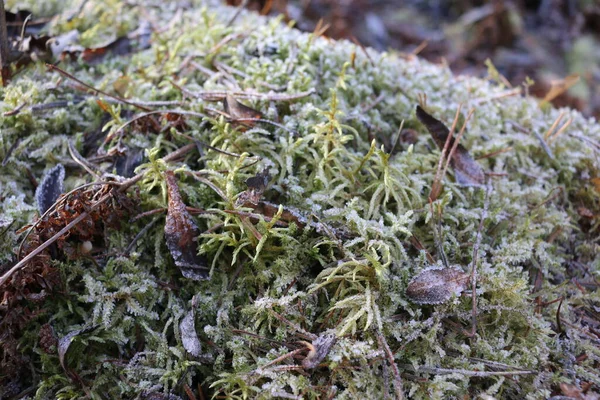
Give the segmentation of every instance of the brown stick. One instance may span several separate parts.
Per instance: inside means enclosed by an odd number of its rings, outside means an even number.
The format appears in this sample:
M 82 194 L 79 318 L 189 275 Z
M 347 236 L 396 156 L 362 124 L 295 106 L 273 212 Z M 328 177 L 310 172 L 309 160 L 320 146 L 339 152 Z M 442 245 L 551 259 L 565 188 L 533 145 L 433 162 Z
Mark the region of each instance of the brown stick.
M 385 353 L 392 370 L 394 377 L 394 387 L 396 395 L 396 400 L 402 400 L 404 399 L 402 379 L 400 373 L 396 364 L 394 360 L 394 356 L 384 336 L 381 332 L 378 332 L 377 335 L 378 340 Z

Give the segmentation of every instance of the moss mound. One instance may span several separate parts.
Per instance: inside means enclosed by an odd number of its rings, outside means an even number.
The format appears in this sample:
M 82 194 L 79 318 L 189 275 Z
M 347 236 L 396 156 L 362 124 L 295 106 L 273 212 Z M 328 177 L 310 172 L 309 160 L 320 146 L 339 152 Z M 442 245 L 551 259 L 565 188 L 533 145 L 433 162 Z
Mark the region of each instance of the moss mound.
M 90 0 L 79 10 L 69 4 L 46 28 L 54 36 L 77 29 L 79 45 L 92 49 L 146 26 L 153 32 L 147 49 L 137 35 L 126 52 L 111 50 L 105 55 L 78 53 L 57 65 L 77 80 L 39 63 L 31 64 L 1 90 L 0 181 L 0 258 L 2 276 L 13 267 L 23 234 L 16 231 L 39 218 L 35 183 L 59 163 L 66 168 L 65 192 L 76 189 L 50 218 L 40 219 L 19 254 L 31 252 L 77 216 L 88 211 L 90 216 L 5 282 L 0 305 L 0 384 L 4 398 L 185 398 L 201 389 L 217 398 L 476 398 L 545 398 L 566 392 L 592 395 L 600 383 L 599 311 L 600 125 L 573 111 L 549 109 L 523 94 L 490 81 L 453 76 L 449 70 L 411 57 L 377 52 L 295 31 L 281 23 L 206 2 L 179 9 L 176 3 L 152 2 L 144 5 Z M 450 126 L 460 103 L 459 128 L 474 108 L 461 143 L 487 174 L 488 188 L 458 185 L 450 168 L 436 200 L 428 201 L 442 152 L 414 113 L 420 101 L 434 117 Z M 211 273 L 209 280 L 195 280 L 183 274 L 165 238 L 165 211 L 173 194 L 165 171 L 173 171 L 182 200 L 199 233 L 195 247 Z M 468 273 L 476 263 L 477 295 L 465 291 L 437 305 L 416 304 L 406 296 L 407 284 L 423 270 L 447 264 Z M 34 12 L 55 13 L 59 5 L 33 3 Z M 120 192 L 118 182 L 137 173 L 140 179 Z M 477 298 L 475 331 L 472 336 L 473 297 Z M 90 210 L 105 195 L 105 205 Z M 259 110 L 260 121 L 246 116 Z M 89 91 L 82 82 L 106 93 Z

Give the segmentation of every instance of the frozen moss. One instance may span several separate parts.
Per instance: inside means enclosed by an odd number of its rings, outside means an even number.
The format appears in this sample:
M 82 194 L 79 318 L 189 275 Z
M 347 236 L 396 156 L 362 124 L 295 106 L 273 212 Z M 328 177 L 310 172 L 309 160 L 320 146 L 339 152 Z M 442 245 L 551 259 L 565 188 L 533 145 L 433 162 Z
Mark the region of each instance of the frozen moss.
M 60 274 L 60 285 L 42 289 L 51 296 L 20 298 L 16 304 L 34 312 L 21 322 L 16 345 L 3 347 L 0 381 L 8 397 L 23 391 L 31 398 L 174 398 L 199 384 L 217 398 L 383 398 L 400 394 L 417 399 L 492 396 L 500 398 L 545 398 L 559 392 L 559 383 L 599 385 L 598 310 L 600 187 L 600 125 L 571 110 L 539 109 L 537 101 L 478 78 L 454 77 L 447 68 L 410 57 L 364 50 L 348 42 L 335 42 L 293 30 L 278 20 L 268 20 L 244 12 L 230 25 L 236 10 L 201 2 L 182 10 L 167 2 L 131 3 L 89 1 L 73 20 L 68 8 L 47 27 L 52 35 L 78 28 L 83 46 L 96 46 L 133 30 L 146 21 L 155 27 L 150 48 L 127 55 L 106 57 L 92 65 L 79 61 L 62 62 L 59 66 L 85 83 L 153 110 L 169 110 L 168 118 L 140 117 L 146 112 L 103 95 L 95 96 L 40 64 L 30 66 L 1 91 L 0 156 L 4 163 L 0 177 L 1 271 L 8 270 L 21 238 L 15 231 L 35 219 L 34 181 L 59 162 L 65 165 L 67 190 L 94 179 L 70 156 L 68 142 L 105 171 L 117 172 L 112 162 L 118 153 L 149 151 L 138 170 L 146 176 L 129 194 L 140 201 L 139 213 L 167 206 L 163 171 L 174 170 L 186 205 L 202 211 L 195 218 L 201 233 L 197 249 L 210 263 L 210 280 L 201 283 L 183 278 L 165 244 L 162 213 L 124 222 L 120 230 L 108 230 L 89 256 L 70 261 L 59 255 L 52 263 Z M 463 110 L 476 109 L 461 142 L 488 174 L 492 186 L 477 259 L 477 327 L 470 338 L 472 297 L 464 294 L 434 307 L 414 304 L 404 295 L 411 278 L 445 258 L 469 273 L 486 190 L 457 186 L 450 170 L 439 199 L 427 202 L 441 153 L 414 113 L 422 94 L 430 114 L 450 125 L 460 103 Z M 262 216 L 236 200 L 247 190 L 246 180 L 266 170 L 271 178 L 262 197 L 276 206 L 275 214 Z M 222 104 L 207 102 L 226 90 L 273 122 L 234 123 L 221 114 Z M 311 349 L 306 344 L 330 330 L 339 338 L 316 369 L 304 370 L 301 362 Z M 39 345 L 48 323 L 59 338 L 87 326 L 95 330 L 75 337 L 62 363 L 58 354 Z M 193 314 L 203 353 L 198 358 L 186 352 L 179 326 Z M 166 164 L 158 159 L 194 140 L 202 150 Z M 561 136 L 545 135 L 560 114 L 571 123 Z M 2 304 L 1 333 L 9 335 L 13 329 L 9 305 Z M 413 140 L 396 140 L 401 123 L 417 132 Z M 53 13 L 60 5 L 54 3 L 38 12 Z M 291 209 L 302 218 L 285 219 Z

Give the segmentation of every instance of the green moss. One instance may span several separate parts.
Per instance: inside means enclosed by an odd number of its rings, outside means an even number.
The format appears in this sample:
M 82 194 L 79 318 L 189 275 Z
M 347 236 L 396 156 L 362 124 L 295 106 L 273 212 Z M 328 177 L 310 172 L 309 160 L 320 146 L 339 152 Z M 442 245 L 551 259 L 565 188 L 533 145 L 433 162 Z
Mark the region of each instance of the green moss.
M 31 65 L 2 90 L 1 113 L 25 104 L 18 114 L 0 119 L 0 158 L 7 160 L 0 176 L 1 214 L 1 233 L 0 262 L 10 261 L 21 237 L 14 232 L 35 218 L 34 188 L 28 174 L 40 179 L 44 171 L 59 162 L 66 164 L 68 190 L 93 178 L 71 161 L 67 145 L 70 140 L 85 155 L 108 134 L 115 138 L 100 146 L 100 154 L 122 147 L 152 149 L 139 170 L 146 175 L 137 187 L 142 212 L 167 205 L 161 171 L 175 169 L 187 205 L 207 211 L 194 218 L 200 228 L 199 251 L 211 261 L 211 279 L 202 283 L 184 279 L 165 246 L 162 214 L 127 255 L 124 250 L 154 216 L 123 224 L 122 229 L 108 232 L 97 260 L 59 261 L 62 285 L 35 307 L 40 312 L 23 327 L 18 348 L 36 374 L 20 382 L 34 398 L 137 398 L 161 392 L 185 396 L 184 385 L 202 384 L 210 395 L 232 398 L 381 398 L 394 393 L 394 374 L 378 337 L 384 337 L 393 352 L 407 398 L 462 398 L 487 394 L 501 398 L 546 398 L 557 391 L 559 382 L 599 382 L 597 340 L 587 334 L 581 315 L 599 305 L 597 283 L 600 260 L 597 238 L 600 199 L 592 179 L 599 179 L 600 126 L 572 110 L 540 110 L 535 99 L 506 95 L 506 89 L 478 79 L 453 76 L 446 67 L 369 50 L 369 58 L 354 44 L 313 37 L 245 12 L 230 27 L 227 23 L 236 10 L 222 7 L 208 11 L 202 3 L 176 16 L 175 4 L 154 4 L 141 9 L 121 3 L 89 1 L 77 18 L 68 22 L 69 9 L 48 28 L 53 34 L 79 28 L 83 45 L 99 45 L 115 33 L 133 31 L 144 17 L 166 30 L 154 33 L 151 48 L 126 56 L 109 56 L 98 63 L 64 62 L 59 66 L 89 85 L 116 94 L 115 82 L 128 80 L 127 98 L 144 102 L 181 101 L 175 108 L 205 114 L 222 107 L 182 93 L 172 82 L 192 93 L 229 90 L 266 93 L 278 86 L 288 95 L 314 90 L 311 95 L 284 101 L 253 97 L 245 102 L 285 128 L 260 123 L 245 130 L 214 114 L 210 117 L 185 116 L 186 128 L 157 131 L 138 125 L 121 126 L 141 111 L 127 105 L 112 105 L 111 117 L 90 95 L 76 89 L 41 65 Z M 428 198 L 440 154 L 424 127 L 417 120 L 413 111 L 420 95 L 427 94 L 427 109 L 450 126 L 458 105 L 476 108 L 462 142 L 475 158 L 498 152 L 477 162 L 494 175 L 478 258 L 477 331 L 470 339 L 472 296 L 462 296 L 437 306 L 418 306 L 403 295 L 410 279 L 429 265 L 428 254 L 441 266 L 440 247 L 450 262 L 468 271 L 486 196 L 483 189 L 456 186 L 450 171 L 440 197 L 429 206 Z M 247 179 L 267 169 L 272 177 L 264 198 L 305 214 L 313 224 L 281 226 L 268 219 L 247 219 L 242 213 L 253 211 L 236 204 Z M 39 346 L 39 328 L 49 322 L 59 338 L 82 327 L 97 326 L 93 333 L 77 335 L 66 357 L 67 367 L 78 375 L 76 380 L 61 367 L 57 353 L 46 354 Z M 339 339 L 318 368 L 304 371 L 299 360 L 309 352 L 299 344 L 332 329 Z M 195 326 L 204 349 L 197 360 L 185 351 L 179 325 L 191 309 L 195 295 Z M 535 134 L 543 136 L 562 111 L 573 121 L 565 133 L 549 144 L 551 159 Z M 193 139 L 203 150 L 176 163 L 164 163 L 158 159 Z M 389 154 L 401 123 L 419 132 L 414 143 L 399 143 L 394 154 Z M 64 100 L 74 101 L 71 105 L 41 110 L 32 106 Z M 492 372 L 525 369 L 534 373 L 504 377 Z M 590 222 L 577 211 L 582 205 L 595 214 Z M 0 381 L 7 388 L 13 376 L 2 370 Z M 570 278 L 592 285 L 584 294 Z M 560 296 L 561 327 L 556 323 Z

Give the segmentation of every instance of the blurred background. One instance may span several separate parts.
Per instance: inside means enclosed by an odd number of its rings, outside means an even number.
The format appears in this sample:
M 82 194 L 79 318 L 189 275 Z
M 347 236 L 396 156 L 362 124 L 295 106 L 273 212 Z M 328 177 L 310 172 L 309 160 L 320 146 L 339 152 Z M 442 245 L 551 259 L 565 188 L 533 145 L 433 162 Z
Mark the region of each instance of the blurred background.
M 377 49 L 418 55 L 434 63 L 446 63 L 456 74 L 466 74 L 482 77 L 495 76 L 507 86 L 521 86 L 531 94 L 548 100 L 558 107 L 567 106 L 580 110 L 586 115 L 600 118 L 600 0 L 322 0 L 225 0 L 229 5 L 249 8 L 265 15 L 283 15 L 286 20 L 295 20 L 297 28 L 308 32 L 325 30 L 324 35 L 334 39 L 346 39 Z

